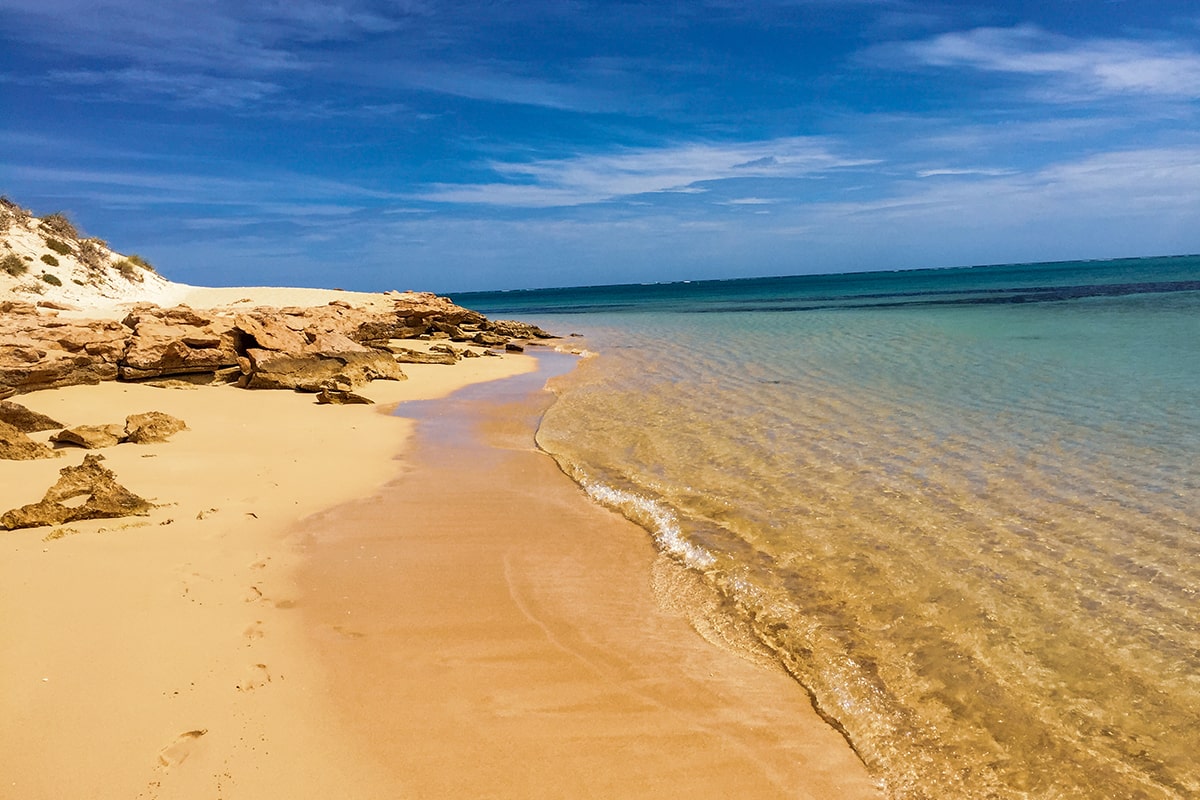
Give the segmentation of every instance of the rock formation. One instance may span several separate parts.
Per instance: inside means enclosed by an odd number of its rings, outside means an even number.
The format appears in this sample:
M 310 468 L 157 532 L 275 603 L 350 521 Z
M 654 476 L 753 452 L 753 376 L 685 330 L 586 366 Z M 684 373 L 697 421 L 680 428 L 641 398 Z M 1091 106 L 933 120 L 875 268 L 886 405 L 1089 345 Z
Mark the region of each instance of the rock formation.
M 123 441 L 138 444 L 165 442 L 176 433 L 187 429 L 186 423 L 182 420 L 157 410 L 143 413 L 131 415 L 126 418 Z
M 0 527 L 7 530 L 61 524 L 80 520 L 113 518 L 147 514 L 155 507 L 152 503 L 134 494 L 116 482 L 115 475 L 101 464 L 103 456 L 96 454 L 87 454 L 81 466 L 67 467 L 60 470 L 60 478 L 46 493 L 41 501 L 9 511 L 0 516 Z
M 55 457 L 59 454 L 49 447 L 39 442 L 30 439 L 26 433 L 17 427 L 6 422 L 0 421 L 0 459 L 9 460 L 30 460 Z
M 61 423 L 47 416 L 31 410 L 17 403 L 9 401 L 0 401 L 0 422 L 8 423 L 25 433 L 31 433 L 43 431 L 60 429 L 66 427 Z
M 0 393 L 10 394 L 104 380 L 132 380 L 202 374 L 235 380 L 245 388 L 294 389 L 303 391 L 350 390 L 376 379 L 400 380 L 405 377 L 398 363 L 453 363 L 461 353 L 447 348 L 438 356 L 416 355 L 396 342 L 414 338 L 437 339 L 503 348 L 513 339 L 546 338 L 551 335 L 534 326 L 508 321 L 493 322 L 442 297 L 426 293 L 389 294 L 391 309 L 358 308 L 341 301 L 313 307 L 196 310 L 185 306 L 163 308 L 145 303 L 136 305 L 123 321 L 60 319 L 57 311 L 18 301 L 0 301 Z
M 86 449 L 100 449 L 115 446 L 121 442 L 125 434 L 124 426 L 116 424 L 103 424 L 99 425 L 80 425 L 65 429 L 50 438 L 57 443 L 77 446 Z

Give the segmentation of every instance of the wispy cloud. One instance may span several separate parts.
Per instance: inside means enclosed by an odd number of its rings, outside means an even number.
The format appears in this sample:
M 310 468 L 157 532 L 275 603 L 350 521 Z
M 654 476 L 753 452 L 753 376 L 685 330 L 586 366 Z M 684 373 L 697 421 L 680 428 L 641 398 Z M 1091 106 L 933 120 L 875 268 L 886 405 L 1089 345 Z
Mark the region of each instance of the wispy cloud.
M 965 67 L 982 71 L 1034 77 L 1054 81 L 1054 85 L 1042 87 L 1045 96 L 1066 100 L 1108 95 L 1138 94 L 1178 98 L 1200 98 L 1200 51 L 1171 40 L 1150 41 L 1106 38 L 1081 40 L 1052 34 L 1030 24 L 1009 28 L 978 28 L 970 31 L 946 33 L 930 39 L 906 44 L 901 50 L 907 57 L 922 65 L 948 68 Z
M 104 93 L 108 99 L 118 96 L 145 102 L 156 101 L 166 98 L 187 106 L 235 108 L 257 103 L 280 91 L 281 87 L 276 83 L 252 79 L 194 73 L 182 73 L 140 68 L 129 68 L 114 70 L 84 70 L 52 71 L 46 75 L 50 83 L 89 87 Z
M 916 174 L 921 178 L 974 175 L 987 176 L 1000 176 L 1014 174 L 1017 170 L 1009 169 L 981 168 L 937 168 L 920 170 Z
M 702 190 L 697 184 L 737 178 L 795 178 L 811 176 L 831 170 L 868 164 L 874 162 L 835 155 L 826 139 L 793 137 L 766 141 L 722 144 L 693 143 L 654 148 L 628 149 L 612 153 L 520 162 L 493 161 L 487 165 L 502 180 L 471 184 L 436 184 L 418 197 L 427 201 L 532 207 L 546 207 L 579 205 L 653 193 Z

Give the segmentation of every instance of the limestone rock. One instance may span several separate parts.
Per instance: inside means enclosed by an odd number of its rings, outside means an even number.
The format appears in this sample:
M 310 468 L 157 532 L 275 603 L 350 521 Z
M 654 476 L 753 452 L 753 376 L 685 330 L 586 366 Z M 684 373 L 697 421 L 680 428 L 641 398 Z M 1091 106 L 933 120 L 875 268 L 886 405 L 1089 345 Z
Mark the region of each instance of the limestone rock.
M 0 517 L 0 527 L 9 530 L 59 524 L 88 519 L 104 519 L 147 514 L 155 507 L 152 503 L 134 494 L 116 482 L 115 474 L 101 464 L 103 456 L 96 454 L 88 454 L 81 465 L 60 469 L 60 478 L 46 493 L 41 501 L 8 511 Z M 85 498 L 81 504 L 78 498 Z
M 317 404 L 374 404 L 374 401 L 364 396 L 348 391 L 323 389 L 317 396 Z
M 104 424 L 102 425 L 81 425 L 62 430 L 50 438 L 54 442 L 78 446 L 91 450 L 115 446 L 121 442 L 125 435 L 125 430 L 123 426 L 116 424 Z
M 485 331 L 481 331 L 474 336 L 472 341 L 478 344 L 486 346 L 502 346 L 508 343 L 508 339 L 501 335 Z
M 120 364 L 121 378 L 132 380 L 164 376 L 214 372 L 237 364 L 239 335 L 230 315 L 217 312 L 197 312 L 185 306 L 163 309 L 153 306 L 140 305 L 123 322 L 132 329 L 128 348 Z
M 31 410 L 20 404 L 9 401 L 0 401 L 0 421 L 10 424 L 25 433 L 30 433 L 64 428 L 63 424 L 47 416 Z
M 419 351 L 402 347 L 390 347 L 389 349 L 394 355 L 396 361 L 400 363 L 427 364 L 436 364 L 451 365 L 457 363 L 459 359 L 453 353 Z
M 256 315 L 244 314 L 237 315 L 235 327 L 254 342 L 249 343 L 247 349 L 251 348 L 287 352 L 300 352 L 310 343 L 304 334 L 288 325 L 282 314 L 265 314 L 261 313 Z
M 128 329 L 112 320 L 61 320 L 54 316 L 57 312 L 40 313 L 31 304 L 0 302 L 0 364 L 0 391 L 7 395 L 18 393 L 77 384 L 95 383 L 116 378 L 117 364 L 124 352 Z
M 57 452 L 45 445 L 29 438 L 26 433 L 17 427 L 6 422 L 0 421 L 0 459 L 9 460 L 31 460 L 58 456 Z
M 150 411 L 144 413 L 131 415 L 126 418 L 126 424 L 123 432 L 125 441 L 137 444 L 164 442 L 176 433 L 188 429 L 184 421 L 162 412 L 156 411 Z
M 487 323 L 487 329 L 493 333 L 510 338 L 527 339 L 544 339 L 555 338 L 554 335 L 535 325 L 511 320 L 494 320 Z
M 323 388 L 338 388 L 340 384 L 354 389 L 376 379 L 403 380 L 408 379 L 390 353 L 375 351 L 281 353 L 252 348 L 247 353 L 251 369 L 242 381 L 246 389 L 291 389 L 318 393 Z

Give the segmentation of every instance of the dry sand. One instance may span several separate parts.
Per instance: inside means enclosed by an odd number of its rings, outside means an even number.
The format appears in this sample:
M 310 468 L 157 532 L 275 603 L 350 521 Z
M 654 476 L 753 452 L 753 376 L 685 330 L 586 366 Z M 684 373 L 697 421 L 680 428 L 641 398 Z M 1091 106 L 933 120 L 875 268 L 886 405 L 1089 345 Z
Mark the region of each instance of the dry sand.
M 688 624 L 693 608 L 672 609 L 662 600 L 688 593 L 687 575 L 656 555 L 644 530 L 595 505 L 532 445 L 533 426 L 548 396 L 529 384 L 472 406 L 442 401 L 414 445 L 414 423 L 364 407 L 322 407 L 304 395 L 213 387 L 170 389 L 115 383 L 23 395 L 16 399 L 67 424 L 121 422 L 127 414 L 159 409 L 185 420 L 190 428 L 163 445 L 121 445 L 101 452 L 124 486 L 162 505 L 147 518 L 73 523 L 48 540 L 46 528 L 0 534 L 0 798 L 175 798 L 728 797 L 850 798 L 879 796 L 848 744 L 814 714 L 803 690 L 777 668 L 707 643 Z M 376 382 L 362 392 L 383 404 L 445 396 L 458 387 L 533 370 L 534 358 L 514 355 L 444 366 L 408 365 L 409 382 Z M 83 450 L 64 450 L 64 458 L 35 462 L 0 462 L 0 511 L 37 500 L 61 467 L 81 462 Z M 254 289 L 256 304 L 287 304 L 291 297 Z
M 322 724 L 333 717 L 320 664 L 312 658 L 297 610 L 294 577 L 299 557 L 290 533 L 299 520 L 322 509 L 369 495 L 394 476 L 413 423 L 379 413 L 376 406 L 316 406 L 311 395 L 217 387 L 179 389 L 110 383 L 21 395 L 19 402 L 68 424 L 122 422 L 127 414 L 159 409 L 185 420 L 190 428 L 160 445 L 122 445 L 100 451 L 123 485 L 161 505 L 149 517 L 70 523 L 63 537 L 45 541 L 49 527 L 0 534 L 0 798 L 237 798 L 378 797 L 358 754 Z M 410 381 L 374 383 L 362 391 L 382 403 L 443 396 L 459 386 L 529 370 L 533 359 L 512 355 L 463 361 L 455 366 L 407 365 Z M 0 462 L 0 511 L 37 501 L 62 467 L 81 463 L 84 450 L 64 449 L 62 458 L 31 462 Z

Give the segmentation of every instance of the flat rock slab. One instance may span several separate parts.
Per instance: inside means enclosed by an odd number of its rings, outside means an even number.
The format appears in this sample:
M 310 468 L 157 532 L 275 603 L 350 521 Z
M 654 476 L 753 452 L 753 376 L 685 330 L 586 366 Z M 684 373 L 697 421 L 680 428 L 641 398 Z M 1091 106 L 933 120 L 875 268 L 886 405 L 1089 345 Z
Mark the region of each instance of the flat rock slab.
M 76 446 L 91 450 L 111 447 L 119 444 L 125 437 L 125 427 L 118 424 L 102 424 L 100 425 L 80 425 L 65 429 L 51 437 L 53 442 Z

